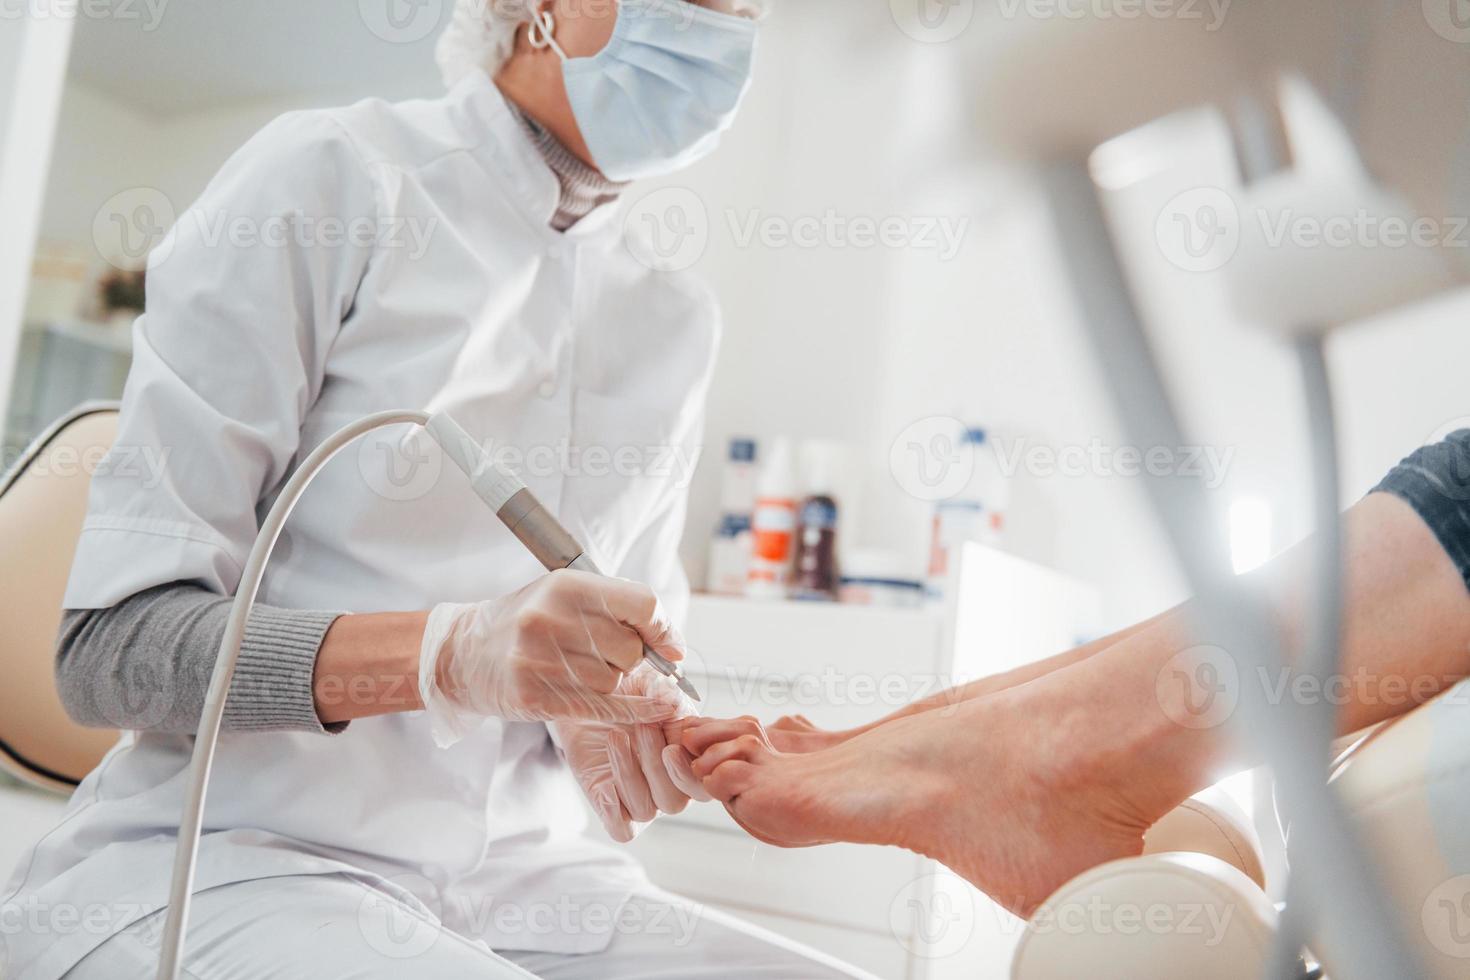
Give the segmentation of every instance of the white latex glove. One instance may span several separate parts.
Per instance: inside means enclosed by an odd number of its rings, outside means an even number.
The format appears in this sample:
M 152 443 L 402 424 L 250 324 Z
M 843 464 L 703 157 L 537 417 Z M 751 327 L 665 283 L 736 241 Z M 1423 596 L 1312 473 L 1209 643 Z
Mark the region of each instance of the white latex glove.
M 564 569 L 547 575 L 511 595 L 478 604 L 442 604 L 431 611 L 421 644 L 419 688 L 439 746 L 453 745 L 490 716 L 512 721 L 587 720 L 624 724 L 660 722 L 675 717 L 679 707 L 667 699 L 618 690 L 624 674 L 643 664 L 643 642 L 673 662 L 683 659 L 683 642 L 651 590 L 633 582 Z
M 691 771 L 692 757 L 682 746 L 668 743 L 663 724 L 621 724 L 562 720 L 551 724 L 552 735 L 575 777 L 609 835 L 621 844 L 629 842 L 660 813 L 680 813 L 691 799 L 708 802 L 711 798 Z M 624 677 L 619 691 L 630 696 L 647 696 L 668 705 L 674 712 L 671 721 L 696 715 L 695 705 L 669 680 L 645 663 Z

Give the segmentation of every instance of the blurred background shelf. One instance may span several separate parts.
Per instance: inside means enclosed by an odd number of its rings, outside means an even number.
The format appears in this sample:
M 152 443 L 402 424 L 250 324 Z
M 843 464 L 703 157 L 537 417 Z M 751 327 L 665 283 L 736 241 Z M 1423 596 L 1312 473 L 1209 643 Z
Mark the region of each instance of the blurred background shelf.
M 6 449 L 12 452 L 26 445 L 34 435 L 78 404 L 91 400 L 120 398 L 131 358 L 131 330 L 125 323 L 100 323 L 71 319 L 28 323 L 22 333 L 14 393 L 5 430 Z

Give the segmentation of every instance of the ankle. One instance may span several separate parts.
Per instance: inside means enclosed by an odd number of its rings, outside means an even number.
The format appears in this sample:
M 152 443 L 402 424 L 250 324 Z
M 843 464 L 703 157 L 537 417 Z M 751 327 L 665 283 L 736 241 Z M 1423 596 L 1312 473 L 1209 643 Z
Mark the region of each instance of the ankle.
M 1064 684 L 1034 686 L 1024 692 L 1030 702 L 1017 708 L 1021 716 L 1043 721 L 1030 730 L 1038 750 L 1033 754 L 1041 763 L 1034 775 L 1046 796 L 1053 799 L 1084 801 L 1086 806 L 1106 805 L 1120 820 L 1150 824 L 1189 796 L 1188 782 L 1178 743 L 1182 730 L 1152 704 L 1140 706 L 1109 699 L 1079 676 Z
M 958 779 L 935 779 L 926 771 L 907 781 L 900 799 L 896 801 L 888 832 L 893 839 L 881 842 L 893 845 L 927 857 L 943 860 L 942 845 L 948 838 L 945 821 L 951 816 L 966 813 L 967 787 Z

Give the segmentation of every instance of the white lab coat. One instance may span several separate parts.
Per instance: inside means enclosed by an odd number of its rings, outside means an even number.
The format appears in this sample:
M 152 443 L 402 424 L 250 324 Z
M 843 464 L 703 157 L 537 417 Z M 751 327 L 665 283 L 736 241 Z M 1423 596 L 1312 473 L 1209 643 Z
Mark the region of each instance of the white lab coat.
M 101 468 L 66 597 L 68 608 L 104 608 L 146 587 L 187 579 L 232 594 L 261 516 L 299 460 L 344 422 L 392 407 L 449 411 L 469 432 L 517 455 L 528 484 L 605 569 L 650 583 L 674 606 L 687 590 L 675 553 L 684 514 L 684 485 L 718 333 L 714 302 L 700 286 L 644 268 L 627 247 L 617 205 L 604 206 L 563 235 L 549 228 L 558 185 L 488 79 L 477 72 L 442 99 L 290 114 L 272 123 L 234 155 L 151 260 L 147 314 L 138 321 L 117 446 L 168 455 L 162 481 L 150 481 L 139 466 Z M 621 903 L 644 879 L 624 855 L 584 839 L 584 804 L 543 725 L 490 722 L 450 751 L 437 750 L 421 712 L 355 722 L 345 734 L 225 734 L 214 766 L 196 888 L 277 876 L 350 871 L 384 878 L 438 910 L 449 928 L 500 949 L 576 953 L 602 949 L 607 933 L 507 932 L 489 904 Z M 295 512 L 264 584 L 260 601 L 286 607 L 370 612 L 497 597 L 523 586 L 541 571 L 428 443 L 401 429 L 342 453 L 317 479 Z M 76 792 L 66 819 L 20 865 L 3 894 L 24 908 L 74 906 L 94 917 L 82 927 L 6 931 L 9 978 L 56 978 L 115 931 L 164 903 L 191 737 L 128 735 Z

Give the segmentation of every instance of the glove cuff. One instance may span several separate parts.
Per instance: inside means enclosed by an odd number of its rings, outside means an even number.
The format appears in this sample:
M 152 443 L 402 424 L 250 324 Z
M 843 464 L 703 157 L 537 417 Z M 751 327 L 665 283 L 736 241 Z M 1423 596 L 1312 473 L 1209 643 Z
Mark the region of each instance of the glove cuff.
M 445 603 L 437 606 L 430 612 L 422 638 L 419 668 L 419 689 L 434 741 L 439 748 L 446 749 L 458 743 L 483 723 L 484 717 L 464 710 L 441 686 L 439 680 L 439 659 L 448 646 L 447 642 L 461 614 L 472 607 L 466 605 Z

